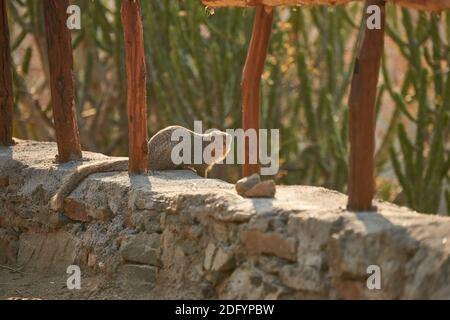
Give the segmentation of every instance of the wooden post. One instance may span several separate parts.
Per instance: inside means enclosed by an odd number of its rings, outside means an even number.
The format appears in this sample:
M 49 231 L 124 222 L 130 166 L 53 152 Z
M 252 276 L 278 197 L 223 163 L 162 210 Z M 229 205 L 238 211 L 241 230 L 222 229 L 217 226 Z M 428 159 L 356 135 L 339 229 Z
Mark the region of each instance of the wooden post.
M 76 116 L 75 109 L 75 98 L 73 72 L 73 62 L 71 38 L 70 30 L 66 26 L 66 21 L 68 17 L 66 12 L 69 5 L 69 0 L 44 0 L 43 4 L 45 20 L 50 74 L 50 82 L 53 113 L 54 122 L 59 155 L 57 156 L 58 162 L 63 163 L 73 160 L 81 159 L 82 155 Z
M 148 170 L 147 125 L 146 79 L 146 70 L 144 46 L 143 29 L 140 5 L 139 1 L 133 0 L 123 0 L 122 4 L 121 13 L 124 30 L 124 36 L 126 55 L 126 61 L 128 84 L 127 94 L 128 98 L 129 148 L 129 170 L 130 174 L 135 174 L 144 173 Z
M 257 158 L 259 163 L 259 138 L 260 118 L 260 90 L 261 78 L 264 68 L 271 33 L 273 18 L 273 8 L 269 7 L 259 6 L 256 9 L 254 24 L 248 53 L 243 72 L 242 85 L 242 97 L 243 127 L 244 131 L 251 129 L 255 129 L 258 137 L 257 148 Z M 243 176 L 245 177 L 260 172 L 260 163 L 254 164 L 249 163 L 250 154 L 248 137 L 246 138 L 244 150 L 245 154 L 245 163 L 243 167 Z
M 8 146 L 13 144 L 12 133 L 13 123 L 13 76 L 11 55 L 10 46 L 10 41 L 6 5 L 6 0 L 0 0 L 0 145 Z
M 375 5 L 379 7 L 381 11 L 381 29 L 376 29 L 370 30 L 367 25 L 363 26 L 363 32 L 359 51 L 357 55 L 351 88 L 349 104 L 350 108 L 350 120 L 349 124 L 350 134 L 350 148 L 348 194 L 349 194 L 348 205 L 349 210 L 362 211 L 372 210 L 372 202 L 375 191 L 374 170 L 375 132 L 376 123 L 375 114 L 375 107 L 380 66 L 384 45 L 385 13 L 385 0 L 368 0 L 365 8 L 371 5 Z M 366 19 L 362 22 L 365 24 L 369 16 L 366 9 L 365 13 Z

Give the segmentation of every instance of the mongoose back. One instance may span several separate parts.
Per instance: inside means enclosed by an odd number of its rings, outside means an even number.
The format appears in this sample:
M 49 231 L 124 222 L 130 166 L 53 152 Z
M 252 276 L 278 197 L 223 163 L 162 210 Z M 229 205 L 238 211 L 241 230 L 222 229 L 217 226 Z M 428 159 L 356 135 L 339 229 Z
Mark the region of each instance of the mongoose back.
M 207 177 L 208 171 L 216 164 L 225 159 L 230 150 L 231 142 L 231 138 L 229 134 L 218 130 L 215 130 L 207 134 L 199 134 L 183 127 L 179 126 L 170 126 L 158 132 L 149 140 L 148 145 L 149 157 L 148 159 L 150 171 L 186 169 L 195 170 L 199 176 Z M 119 159 L 115 160 L 106 160 L 79 166 L 65 178 L 60 188 L 50 201 L 50 206 L 53 211 L 58 211 L 62 210 L 65 198 L 88 176 L 95 173 L 122 171 L 128 171 L 128 159 Z M 222 153 L 216 153 L 214 148 L 211 154 L 213 159 L 211 163 L 207 163 L 202 159 L 201 164 L 184 164 L 178 165 L 173 162 L 172 157 L 172 150 L 180 142 L 171 140 L 175 131 L 177 131 L 178 135 L 189 136 L 191 143 L 191 156 L 193 154 L 196 143 L 202 147 L 202 153 L 205 149 L 210 144 L 212 139 L 221 138 L 216 141 L 223 141 L 221 148 Z

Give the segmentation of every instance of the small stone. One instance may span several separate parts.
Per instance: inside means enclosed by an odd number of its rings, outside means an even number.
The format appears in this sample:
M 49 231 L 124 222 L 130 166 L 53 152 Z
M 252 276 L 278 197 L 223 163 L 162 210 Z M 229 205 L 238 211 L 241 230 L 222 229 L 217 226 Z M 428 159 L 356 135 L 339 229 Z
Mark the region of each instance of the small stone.
M 138 282 L 146 284 L 156 283 L 157 272 L 158 270 L 156 267 L 143 265 L 130 264 L 126 264 L 121 268 L 121 272 L 126 281 L 133 282 Z
M 246 177 L 238 181 L 235 186 L 237 193 L 242 196 L 245 196 L 246 192 L 248 191 L 261 182 L 261 177 L 257 174 L 255 174 L 249 177 Z
M 111 221 L 114 216 L 112 212 L 109 208 L 100 208 L 74 200 L 75 199 L 66 198 L 64 201 L 64 212 L 66 216 L 70 219 L 74 221 L 84 222 L 88 222 L 92 220 L 107 222 Z
M 161 214 L 160 221 L 160 226 L 163 230 L 165 228 L 166 224 L 167 215 L 165 212 Z
M 149 234 L 157 233 L 161 233 L 162 231 L 162 229 L 159 223 L 152 221 L 146 220 L 144 225 L 145 227 L 145 231 Z
M 211 299 L 216 296 L 215 295 L 216 293 L 214 287 L 209 283 L 202 283 L 204 284 L 200 284 L 200 288 L 202 295 L 204 299 Z
M 58 229 L 72 222 L 70 218 L 67 216 L 61 213 L 54 213 L 56 214 L 48 215 L 43 215 L 43 217 L 41 221 L 43 221 L 53 228 Z
M 145 264 L 159 266 L 159 256 L 160 236 L 157 234 L 150 234 L 141 233 L 141 234 L 129 236 L 123 240 L 122 245 L 120 250 L 123 259 L 129 262 Z
M 274 198 L 276 193 L 276 185 L 274 181 L 272 180 L 267 180 L 269 181 L 264 181 L 259 183 L 245 193 L 245 197 L 250 198 Z
M 11 231 L 0 228 L 0 264 L 6 264 L 10 263 L 15 264 L 17 259 L 17 256 L 19 248 L 18 235 Z
M 207 270 L 211 270 L 215 253 L 216 253 L 217 248 L 216 247 L 213 243 L 210 242 L 207 247 L 205 251 L 204 266 L 205 269 Z
M 88 258 L 88 266 L 90 267 L 94 267 L 96 264 L 97 259 L 96 255 L 95 255 L 91 253 L 89 253 Z
M 114 216 L 113 212 L 108 208 L 99 208 L 89 205 L 90 206 L 86 206 L 86 211 L 89 217 L 90 217 L 95 220 L 99 221 L 108 222 L 112 220 Z
M 159 233 L 162 231 L 161 224 L 161 213 L 155 210 L 147 210 L 142 212 L 143 217 L 144 229 L 145 229 L 147 233 L 151 234 L 152 233 Z
M 17 256 L 17 265 L 25 266 L 28 271 L 44 272 L 55 270 L 66 269 L 68 265 L 73 265 L 78 259 L 78 248 L 80 244 L 80 240 L 73 235 L 65 231 L 62 230 L 50 233 L 34 232 L 21 233 L 19 237 L 19 246 Z
M 0 176 L 0 187 L 5 188 L 9 186 L 9 177 L 7 176 Z
M 155 208 L 155 203 L 150 199 L 144 197 L 140 197 L 135 200 L 135 205 L 136 209 L 141 210 L 154 210 Z
M 302 290 L 312 292 L 316 292 L 320 293 L 325 294 L 327 289 L 325 280 L 322 276 L 319 269 L 309 266 L 303 265 L 299 266 L 286 265 L 281 268 L 280 273 L 280 279 L 283 284 L 287 286 L 296 290 Z
M 74 221 L 84 222 L 88 222 L 90 219 L 87 212 L 85 204 L 81 203 L 78 202 L 69 198 L 66 198 L 64 202 L 64 212 L 66 216 L 70 219 Z
M 256 255 L 267 254 L 272 255 L 292 261 L 296 261 L 297 257 L 296 250 L 296 241 L 293 239 L 280 234 L 269 232 L 270 233 L 265 233 L 258 230 L 247 230 L 242 233 L 241 238 L 245 245 L 250 255 Z
M 258 269 L 262 270 L 266 273 L 273 275 L 278 275 L 281 269 L 286 263 L 284 259 L 273 256 L 270 256 L 262 255 L 258 257 L 256 265 Z
M 125 219 L 124 224 L 125 224 L 127 228 L 136 229 L 140 231 L 146 230 L 145 229 L 145 220 L 143 215 L 141 211 L 133 212 L 129 212 L 125 215 Z
M 198 240 L 200 239 L 203 233 L 203 227 L 199 225 L 195 225 L 191 227 L 190 227 L 188 231 L 190 238 Z
M 211 270 L 214 271 L 225 272 L 231 270 L 235 267 L 235 259 L 233 254 L 230 250 L 226 250 L 222 248 L 218 248 L 213 261 Z

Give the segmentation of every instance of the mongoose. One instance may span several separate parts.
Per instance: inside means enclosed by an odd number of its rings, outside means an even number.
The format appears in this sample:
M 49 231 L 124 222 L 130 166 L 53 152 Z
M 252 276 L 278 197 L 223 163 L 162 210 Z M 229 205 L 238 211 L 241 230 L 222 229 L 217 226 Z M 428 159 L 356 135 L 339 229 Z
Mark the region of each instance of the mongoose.
M 150 170 L 175 170 L 179 169 L 184 170 L 195 170 L 198 175 L 205 177 L 214 165 L 226 158 L 230 150 L 231 144 L 231 135 L 216 129 L 208 134 L 199 134 L 183 127 L 179 126 L 170 126 L 158 132 L 149 140 L 148 145 L 149 156 L 148 161 Z M 116 160 L 109 160 L 83 165 L 77 168 L 64 179 L 63 183 L 57 192 L 50 201 L 50 206 L 53 211 L 58 211 L 62 210 L 65 198 L 78 186 L 80 182 L 88 176 L 95 173 L 119 171 L 128 171 L 128 159 L 118 159 Z M 172 141 L 172 135 L 177 129 L 178 134 L 190 136 L 191 142 L 191 155 L 194 155 L 195 140 L 201 148 L 202 154 L 202 159 L 201 164 L 186 164 L 176 165 L 172 159 L 172 149 L 180 143 L 177 141 Z M 221 153 L 216 154 L 214 147 L 211 152 L 212 162 L 206 163 L 203 158 L 203 153 L 204 149 L 215 141 L 222 141 L 223 145 L 221 149 L 217 148 Z M 215 140 L 220 137 L 222 140 Z

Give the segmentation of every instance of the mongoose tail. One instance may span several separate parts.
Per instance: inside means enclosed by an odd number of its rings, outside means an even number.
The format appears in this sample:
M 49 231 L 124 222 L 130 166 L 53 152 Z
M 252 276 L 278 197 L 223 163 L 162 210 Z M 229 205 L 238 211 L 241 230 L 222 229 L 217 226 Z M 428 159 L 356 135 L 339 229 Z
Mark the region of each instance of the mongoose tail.
M 215 130 L 207 134 L 198 134 L 188 129 L 178 126 L 171 126 L 160 131 L 152 137 L 148 143 L 149 157 L 149 169 L 155 171 L 166 170 L 189 169 L 194 170 L 201 176 L 206 177 L 209 170 L 216 164 L 221 162 L 230 152 L 232 140 L 231 136 L 227 133 Z M 64 180 L 60 188 L 50 201 L 50 208 L 54 211 L 62 211 L 65 198 L 77 187 L 80 182 L 88 176 L 94 173 L 118 171 L 128 171 L 128 159 L 108 160 L 87 164 L 79 167 L 69 174 Z M 173 148 L 180 142 L 171 140 L 175 132 L 180 136 L 189 137 L 191 142 L 196 141 L 202 147 L 200 151 L 203 152 L 212 142 L 213 146 L 210 159 L 199 164 L 186 164 L 176 165 L 172 159 L 172 154 Z M 192 149 L 194 145 L 195 144 L 191 144 Z M 192 150 L 192 156 L 194 151 Z
M 50 203 L 50 207 L 52 210 L 57 212 L 62 210 L 65 198 L 77 187 L 80 182 L 88 176 L 94 173 L 108 172 L 119 171 L 128 171 L 128 159 L 124 160 L 113 160 L 94 163 L 91 163 L 78 167 L 65 178 L 60 188 L 55 195 L 51 198 Z

